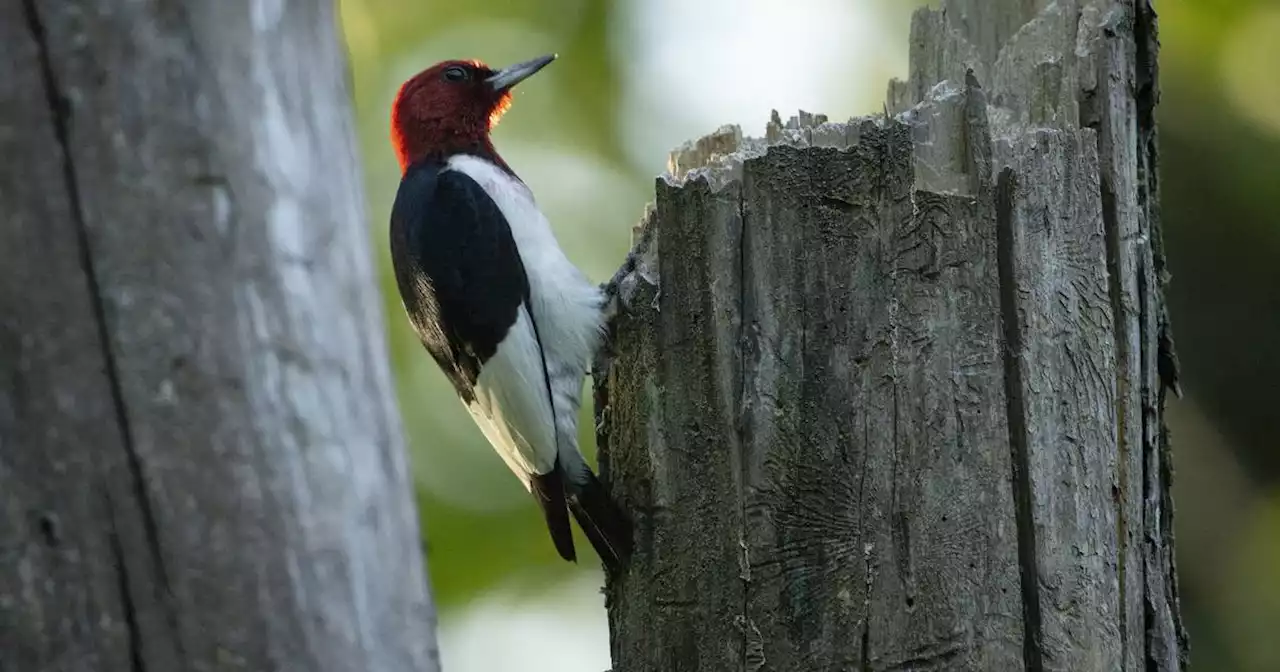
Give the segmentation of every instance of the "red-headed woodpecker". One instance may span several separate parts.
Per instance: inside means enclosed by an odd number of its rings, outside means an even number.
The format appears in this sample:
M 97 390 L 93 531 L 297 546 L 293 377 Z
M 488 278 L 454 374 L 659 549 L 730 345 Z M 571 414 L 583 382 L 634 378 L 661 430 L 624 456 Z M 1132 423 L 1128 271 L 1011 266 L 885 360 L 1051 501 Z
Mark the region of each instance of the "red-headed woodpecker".
M 496 71 L 477 61 L 444 61 L 421 72 L 403 83 L 392 108 L 392 141 L 403 173 L 390 221 L 390 247 L 398 287 L 409 318 L 424 346 L 445 374 L 488 441 L 540 504 L 558 555 L 573 562 L 576 558 L 569 520 L 570 511 L 607 567 L 616 570 L 631 552 L 631 525 L 587 465 L 577 445 L 577 416 L 588 363 L 603 343 L 605 295 L 566 257 L 528 187 L 496 152 L 489 133 L 510 104 L 512 88 L 556 59 L 551 54 Z

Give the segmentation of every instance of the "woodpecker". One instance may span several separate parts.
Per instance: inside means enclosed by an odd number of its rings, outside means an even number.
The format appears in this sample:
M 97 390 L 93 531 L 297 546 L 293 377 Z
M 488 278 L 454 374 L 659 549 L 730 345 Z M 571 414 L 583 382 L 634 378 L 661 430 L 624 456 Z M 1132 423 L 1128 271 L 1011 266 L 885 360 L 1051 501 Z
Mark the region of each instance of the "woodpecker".
M 588 363 L 603 345 L 607 297 L 564 254 L 529 188 L 496 151 L 489 133 L 511 104 L 512 88 L 556 59 L 548 54 L 497 71 L 476 60 L 445 60 L 411 77 L 400 87 L 391 111 L 392 142 L 402 173 L 390 220 L 390 248 L 398 289 L 411 324 L 490 444 L 540 505 L 555 549 L 564 560 L 577 561 L 568 515 L 570 511 L 606 567 L 615 571 L 631 553 L 631 525 L 618 506 L 609 498 L 577 446 L 577 416 Z

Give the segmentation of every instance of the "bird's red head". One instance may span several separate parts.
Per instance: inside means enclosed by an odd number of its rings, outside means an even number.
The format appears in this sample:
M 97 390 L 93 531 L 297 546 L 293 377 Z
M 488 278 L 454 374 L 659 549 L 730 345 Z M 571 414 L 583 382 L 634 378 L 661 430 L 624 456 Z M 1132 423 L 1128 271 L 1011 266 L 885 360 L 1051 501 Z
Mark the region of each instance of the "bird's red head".
M 537 58 L 495 71 L 479 61 L 455 60 L 441 62 L 415 75 L 401 86 L 392 108 L 391 129 L 392 141 L 402 171 L 421 159 L 467 152 L 495 155 L 488 134 L 511 104 L 511 88 L 547 65 L 557 57 L 553 54 Z

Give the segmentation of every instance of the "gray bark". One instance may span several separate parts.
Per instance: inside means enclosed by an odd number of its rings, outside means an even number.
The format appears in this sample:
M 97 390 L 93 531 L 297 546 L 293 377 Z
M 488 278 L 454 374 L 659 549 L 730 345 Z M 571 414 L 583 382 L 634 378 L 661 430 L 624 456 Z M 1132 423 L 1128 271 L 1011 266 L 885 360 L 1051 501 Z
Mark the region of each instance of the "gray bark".
M 636 515 L 638 551 L 631 566 L 607 585 L 615 670 L 1180 670 L 1186 657 L 1173 564 L 1169 458 L 1161 409 L 1177 378 L 1163 301 L 1155 143 L 1156 19 L 1148 1 L 948 0 L 913 18 L 910 78 L 889 85 L 890 116 L 833 123 L 804 114 L 784 126 L 775 116 L 765 140 L 745 139 L 731 126 L 677 151 L 641 229 L 640 256 L 619 287 L 630 308 L 617 321 L 612 364 L 597 374 L 602 462 L 614 493 Z
M 353 138 L 345 64 L 332 3 L 204 0 L 152 3 L 81 0 L 13 0 L 0 3 L 0 317 L 0 667 L 4 672 L 242 670 L 420 671 L 437 669 L 433 612 L 393 394 Z

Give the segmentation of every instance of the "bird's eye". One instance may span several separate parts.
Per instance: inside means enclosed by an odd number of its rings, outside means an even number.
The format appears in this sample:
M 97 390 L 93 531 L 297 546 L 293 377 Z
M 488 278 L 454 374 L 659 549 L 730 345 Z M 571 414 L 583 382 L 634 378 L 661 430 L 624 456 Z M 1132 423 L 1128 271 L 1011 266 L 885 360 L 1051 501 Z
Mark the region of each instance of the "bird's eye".
M 443 75 L 446 80 L 454 82 L 460 82 L 468 79 L 468 73 L 464 68 L 456 66 L 451 66 L 444 70 Z

